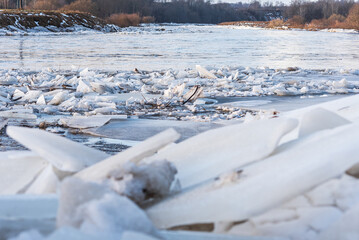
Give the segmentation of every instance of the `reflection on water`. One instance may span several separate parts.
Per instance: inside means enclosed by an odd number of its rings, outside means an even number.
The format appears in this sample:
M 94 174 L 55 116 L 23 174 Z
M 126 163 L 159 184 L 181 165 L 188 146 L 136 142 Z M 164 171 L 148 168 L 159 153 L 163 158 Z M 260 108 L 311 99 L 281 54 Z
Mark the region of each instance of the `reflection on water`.
M 281 68 L 291 66 L 313 69 L 359 69 L 359 34 L 318 32 L 244 29 L 234 29 L 229 27 L 209 26 L 181 25 L 183 26 L 161 26 L 165 31 L 156 31 L 156 26 L 142 28 L 136 32 L 108 33 L 109 34 L 97 33 L 38 34 L 27 36 L 0 36 L 0 69 L 7 69 L 20 67 L 32 70 L 38 70 L 44 67 L 50 67 L 60 69 L 69 69 L 73 65 L 78 68 L 87 67 L 100 70 L 131 70 L 135 68 L 144 69 L 162 69 L 171 68 L 180 69 L 192 67 L 197 64 L 216 66 L 248 66 L 252 67 L 265 66 L 273 68 Z
M 20 68 L 24 68 L 24 58 L 23 54 L 24 44 L 24 39 L 23 35 L 20 36 L 19 45 L 19 54 Z

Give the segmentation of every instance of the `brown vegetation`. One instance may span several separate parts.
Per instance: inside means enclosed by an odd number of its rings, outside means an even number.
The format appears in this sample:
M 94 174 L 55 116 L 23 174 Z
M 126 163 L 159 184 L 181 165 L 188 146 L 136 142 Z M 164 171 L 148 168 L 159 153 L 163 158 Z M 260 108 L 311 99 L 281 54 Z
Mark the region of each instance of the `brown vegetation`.
M 140 24 L 140 20 L 141 20 L 140 16 L 137 14 L 112 14 L 107 20 L 108 23 L 114 24 L 121 27 L 136 26 Z
M 296 15 L 286 21 L 280 19 L 276 19 L 266 22 L 260 22 L 254 21 L 250 22 L 246 21 L 230 22 L 224 22 L 219 25 L 231 25 L 250 26 L 267 28 L 288 29 L 297 28 L 310 30 L 331 29 L 335 28 L 348 29 L 352 29 L 359 30 L 359 4 L 354 4 L 350 10 L 347 18 L 342 15 L 338 14 L 333 14 L 328 18 L 317 19 L 313 19 L 308 23 L 306 23 L 304 18 L 298 15 Z
M 304 18 L 298 15 L 296 15 L 286 21 L 287 25 L 291 27 L 292 28 L 303 28 L 305 23 L 305 22 Z
M 64 3 L 64 1 L 54 0 L 36 0 L 38 1 L 33 1 L 26 7 L 27 9 L 40 10 L 55 10 L 62 6 Z
M 359 29 L 359 3 L 357 4 L 356 4 L 352 7 L 346 20 L 346 23 L 350 28 Z
M 285 21 L 281 19 L 276 19 L 272 20 L 269 22 L 267 27 L 270 28 L 283 28 L 281 27 L 285 26 Z
M 144 16 L 143 18 L 142 16 L 141 23 L 154 23 L 155 22 L 155 18 L 152 16 Z
M 216 3 L 206 0 L 114 0 L 24 0 L 0 0 L 0 8 L 51 10 L 55 9 L 58 10 L 64 9 L 69 10 L 74 10 L 88 12 L 102 18 L 108 18 L 113 14 L 137 14 L 141 17 L 143 17 L 142 22 L 153 22 L 155 18 L 157 22 L 195 23 L 217 23 L 227 21 L 252 20 L 260 20 L 264 21 L 274 17 L 279 17 L 284 6 L 262 5 L 256 0 L 251 3 L 246 3 L 242 4 Z M 154 16 L 147 18 L 143 16 Z
M 236 23 L 261 27 L 280 28 L 303 28 L 307 29 L 326 28 L 353 28 L 358 29 L 358 6 L 353 0 L 321 0 L 313 1 L 293 0 L 289 6 L 285 6 L 279 3 L 273 4 L 268 2 L 261 4 L 258 0 L 254 0 L 250 3 L 244 3 L 238 2 L 234 4 L 222 3 L 212 3 L 206 0 L 93 0 L 0 0 L 0 8 L 19 8 L 45 10 L 74 10 L 83 12 L 87 12 L 102 18 L 108 18 L 110 22 L 115 23 L 121 26 L 136 25 L 139 21 L 147 23 L 155 21 L 160 22 L 193 23 L 215 23 L 233 21 L 241 21 Z M 266 23 L 258 22 L 259 21 L 271 21 Z M 285 22 L 279 19 L 288 19 Z M 248 21 L 256 21 L 253 24 Z
M 88 13 L 95 15 L 97 15 L 97 4 L 93 2 L 90 0 L 76 0 L 76 1 L 66 5 L 61 8 L 60 10 L 65 11 L 78 11 Z
M 154 17 L 149 16 L 145 16 L 141 18 L 138 13 L 134 14 L 125 14 L 121 13 L 123 14 L 113 14 L 108 18 L 106 19 L 108 23 L 113 24 L 114 24 L 120 27 L 137 26 L 141 23 L 152 23 L 155 21 Z

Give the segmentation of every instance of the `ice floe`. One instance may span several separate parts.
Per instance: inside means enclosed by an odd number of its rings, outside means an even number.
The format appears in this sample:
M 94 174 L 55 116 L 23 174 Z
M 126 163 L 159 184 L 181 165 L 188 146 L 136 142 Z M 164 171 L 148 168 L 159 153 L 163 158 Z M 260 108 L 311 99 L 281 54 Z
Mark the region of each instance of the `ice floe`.
M 1 152 L 0 211 L 0 231 L 7 237 L 37 239 L 209 239 L 324 239 L 334 236 L 353 239 L 359 234 L 355 224 L 359 200 L 358 159 L 356 154 L 359 140 L 359 122 L 358 95 L 351 96 L 288 112 L 277 112 L 273 110 L 242 109 L 234 104 L 221 102 L 221 97 L 284 95 L 313 96 L 317 94 L 356 93 L 358 88 L 354 72 L 347 73 L 345 80 L 337 78 L 335 72 L 314 72 L 328 80 L 305 80 L 306 71 L 302 69 L 281 70 L 241 68 L 197 68 L 184 71 L 144 71 L 104 73 L 87 69 L 65 73 L 55 72 L 50 69 L 35 73 L 7 71 L 4 75 L 14 83 L 0 87 L 1 96 L 7 100 L 1 102 L 2 126 L 8 125 L 6 133 L 31 151 Z M 165 119 L 160 129 L 161 121 L 149 120 L 146 124 L 153 125 L 148 138 L 113 156 L 49 132 L 70 131 L 78 130 L 96 133 L 101 128 L 114 128 L 120 124 L 139 123 L 141 116 Z M 160 133 L 158 131 L 177 124 L 174 120 L 217 121 L 215 129 L 203 131 L 182 138 L 173 128 Z M 182 231 L 187 227 L 198 231 L 199 225 L 206 225 L 206 233 Z M 15 127 L 13 123 L 26 126 L 28 120 L 36 122 L 29 127 L 41 127 L 48 131 L 33 128 Z M 246 121 L 218 121 L 245 117 Z M 186 101 L 198 93 L 197 101 Z M 294 73 L 302 77 L 293 80 Z M 188 123 L 183 128 L 195 126 Z M 349 234 L 343 235 L 342 228 Z M 16 75 L 16 82 L 11 76 Z
M 73 142 L 65 138 L 43 131 L 37 129 L 23 128 L 13 126 L 7 127 L 7 134 L 34 152 L 38 154 L 51 163 L 53 166 L 62 171 L 72 172 L 76 172 L 94 164 L 108 157 L 106 153 L 90 148 L 78 143 Z M 36 135 L 36 139 L 32 137 Z
M 11 84 L 2 84 L 0 91 L 0 99 L 1 117 L 34 119 L 43 113 L 54 115 L 71 115 L 78 114 L 83 116 L 94 115 L 125 115 L 151 118 L 170 118 L 178 120 L 191 120 L 204 121 L 225 120 L 245 117 L 247 110 L 230 103 L 218 103 L 217 99 L 224 98 L 275 96 L 297 96 L 308 97 L 327 94 L 344 94 L 357 93 L 359 88 L 358 78 L 355 70 L 350 70 L 343 72 L 332 70 L 309 70 L 297 68 L 295 71 L 283 69 L 231 67 L 213 68 L 196 65 L 194 69 L 176 70 L 169 69 L 158 71 L 129 71 L 103 72 L 91 70 L 87 68 L 74 70 L 62 71 L 51 69 L 44 69 L 38 72 L 29 72 L 22 70 L 0 70 L 0 80 Z M 21 109 L 26 109 L 33 112 L 21 112 Z

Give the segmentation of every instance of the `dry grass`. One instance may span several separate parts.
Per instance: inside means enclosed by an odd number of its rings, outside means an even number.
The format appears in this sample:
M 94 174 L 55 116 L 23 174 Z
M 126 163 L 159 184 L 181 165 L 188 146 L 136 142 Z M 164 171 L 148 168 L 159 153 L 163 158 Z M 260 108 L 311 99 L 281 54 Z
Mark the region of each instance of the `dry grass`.
M 305 24 L 305 23 L 304 19 L 300 16 L 296 15 L 297 16 L 294 16 L 290 19 L 286 21 L 286 25 L 287 23 L 290 28 L 304 28 Z
M 97 4 L 90 0 L 78 0 L 76 1 L 71 3 L 71 4 L 66 5 L 60 9 L 63 11 L 78 11 L 83 12 L 90 13 L 94 15 L 97 15 Z
M 138 26 L 139 25 L 141 21 L 141 17 L 137 14 L 112 14 L 108 19 L 107 17 L 107 22 L 122 27 L 134 26 Z
M 142 16 L 141 23 L 154 23 L 155 22 L 155 18 L 152 16 L 144 16 L 143 18 Z
M 29 5 L 26 7 L 27 9 L 40 10 L 55 10 L 59 9 L 59 7 L 63 4 L 62 0 L 37 0 L 35 1 L 31 1 Z
M 348 27 L 359 30 L 359 3 L 357 4 L 355 4 L 351 9 L 347 18 L 345 22 L 348 26 Z
M 284 28 L 282 27 L 286 25 L 285 24 L 284 20 L 280 19 L 273 19 L 275 20 L 271 20 L 268 24 L 268 28 Z
M 348 29 L 352 29 L 359 30 L 359 4 L 354 4 L 349 13 L 348 17 L 346 19 L 344 16 L 336 14 L 331 15 L 328 19 L 315 19 L 310 22 L 306 24 L 303 18 L 299 16 L 295 16 L 287 21 L 284 21 L 280 19 L 276 19 L 271 21 L 266 22 L 256 21 L 249 21 L 227 22 L 223 22 L 218 25 L 226 25 L 249 26 L 267 28 L 273 28 L 282 29 L 286 28 L 290 29 L 295 28 L 310 30 L 316 30 L 332 28 Z
M 310 30 L 324 29 L 329 28 L 330 25 L 328 20 L 326 19 L 315 19 L 310 22 L 310 23 L 305 26 L 305 29 Z
M 155 22 L 155 18 L 151 16 L 145 16 L 141 18 L 139 15 L 140 14 L 125 14 L 121 13 L 123 14 L 113 14 L 108 18 L 106 19 L 108 23 L 114 24 L 120 27 L 138 26 L 141 23 L 151 23 Z

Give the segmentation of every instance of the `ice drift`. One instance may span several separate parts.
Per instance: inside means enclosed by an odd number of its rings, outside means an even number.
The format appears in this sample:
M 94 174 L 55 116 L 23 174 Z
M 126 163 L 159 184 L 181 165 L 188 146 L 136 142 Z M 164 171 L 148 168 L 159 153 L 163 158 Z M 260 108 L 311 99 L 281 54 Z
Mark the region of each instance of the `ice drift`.
M 37 177 L 26 190 L 25 193 L 28 194 L 45 194 L 56 193 L 60 180 L 54 170 L 53 166 L 50 163 Z
M 341 218 L 320 234 L 318 240 L 354 240 L 359 239 L 358 222 L 359 224 L 359 204 L 357 204 L 357 205 L 344 214 Z
M 169 195 L 173 181 L 174 181 L 177 171 L 174 165 L 166 160 L 162 160 L 147 164 L 142 163 L 137 165 L 132 162 L 128 162 L 120 168 L 116 169 L 109 173 L 110 182 L 109 185 L 112 189 L 120 194 L 128 197 L 136 203 L 140 203 L 150 198 L 153 199 L 160 198 Z
M 47 161 L 32 153 L 23 151 L 24 152 L 0 152 L 0 194 L 15 194 L 26 189 L 26 188 L 38 175 L 47 165 Z
M 218 221 L 240 221 L 262 213 L 269 209 L 277 206 L 327 180 L 340 175 L 357 162 L 356 151 L 359 140 L 359 124 L 350 124 L 330 130 L 323 131 L 298 141 L 296 145 L 286 151 L 274 155 L 262 161 L 233 172 L 215 181 L 211 181 L 193 190 L 188 190 L 149 207 L 147 213 L 157 226 L 161 228 L 194 223 L 202 223 Z
M 158 151 L 158 150 L 175 141 L 181 136 L 173 129 L 169 129 L 152 137 L 114 156 L 108 158 L 83 170 L 74 175 L 84 180 L 91 181 L 100 182 L 106 179 L 113 170 L 121 168 L 125 164 L 129 162 L 137 163 L 141 161 L 145 157 L 151 156 Z
M 79 143 L 74 142 L 62 137 L 47 132 L 42 130 L 11 126 L 10 126 L 7 129 L 7 134 L 40 156 L 48 161 L 59 170 L 71 172 L 76 172 L 96 163 L 108 157 L 106 153 L 87 147 Z
M 246 124 L 240 124 L 232 125 L 204 132 L 175 145 L 170 146 L 150 159 L 166 159 L 174 163 L 178 171 L 178 177 L 183 188 L 187 187 L 218 176 L 223 173 L 243 166 L 254 161 L 262 159 L 271 154 L 276 147 L 281 137 L 296 127 L 297 121 L 293 119 L 269 119 L 271 120 L 256 121 Z
M 206 78 L 212 79 L 216 79 L 217 78 L 214 74 L 210 72 L 206 69 L 203 67 L 199 65 L 196 65 L 196 69 L 201 77 Z
M 43 195 L 39 196 L 31 195 L 16 195 L 0 196 L 0 219 L 13 219 L 11 220 L 20 219 L 29 219 L 36 220 L 43 219 L 41 220 L 55 219 L 58 206 L 58 199 L 56 195 L 50 194 L 52 195 Z
M 4 165 L 2 177 L 11 179 L 0 182 L 1 190 L 10 186 L 12 193 L 29 193 L 21 195 L 0 197 L 0 229 L 13 219 L 22 219 L 46 223 L 57 220 L 58 229 L 46 237 L 35 231 L 26 232 L 18 236 L 18 239 L 29 237 L 48 239 L 119 239 L 124 238 L 180 240 L 219 239 L 275 239 L 279 236 L 291 239 L 325 239 L 330 237 L 356 239 L 358 232 L 355 224 L 359 200 L 359 180 L 343 173 L 359 161 L 356 154 L 359 140 L 359 128 L 356 97 L 350 97 L 336 102 L 296 111 L 286 115 L 300 120 L 287 119 L 284 113 L 275 119 L 259 120 L 240 125 L 232 125 L 203 133 L 176 144 L 180 134 L 173 130 L 168 130 L 114 156 L 108 155 L 43 131 L 32 129 L 9 127 L 8 134 L 21 142 L 33 152 L 12 152 L 0 153 L 0 163 Z M 154 226 L 164 228 L 198 223 L 215 224 L 214 233 L 205 233 L 178 231 L 158 231 Z M 297 133 L 298 139 L 278 146 L 278 143 L 288 134 Z M 181 193 L 173 180 L 177 167 L 179 178 L 185 188 Z M 32 114 L 32 109 L 19 108 L 11 111 L 22 114 Z M 93 72 L 83 71 L 82 78 L 94 78 Z M 111 103 L 104 102 L 95 106 L 102 108 L 111 108 Z M 9 166 L 20 171 L 10 176 Z M 144 208 L 148 216 L 133 202 L 129 198 Z M 216 71 L 218 76 L 226 75 L 221 71 Z M 43 193 L 58 192 L 58 196 Z M 76 175 L 64 179 L 65 174 Z M 173 79 L 172 73 L 167 73 L 169 79 Z M 50 96 L 55 96 L 59 92 L 53 91 Z M 91 93 L 88 98 L 98 97 Z M 28 163 L 18 159 L 29 159 Z M 212 81 L 209 79 L 198 79 L 202 81 Z M 216 233 L 228 233 L 223 236 Z M 242 236 L 230 236 L 237 233 Z M 44 166 L 38 163 L 43 160 Z M 9 186 L 8 181 L 15 183 Z M 22 174 L 25 169 L 30 171 Z
M 107 123 L 111 120 L 111 116 L 73 116 L 75 117 L 67 118 L 63 118 L 59 120 L 59 123 L 66 127 L 77 128 L 81 129 L 86 128 L 98 127 L 102 126 Z
M 131 201 L 125 197 L 120 196 L 109 190 L 105 186 L 94 183 L 87 183 L 75 178 L 68 178 L 62 183 L 57 222 L 58 227 L 67 226 L 75 227 L 88 234 L 95 234 L 99 232 L 105 232 L 120 235 L 127 230 L 136 231 L 155 236 L 159 235 L 151 222 L 143 211 Z
M 299 131 L 299 137 L 309 135 L 317 131 L 328 129 L 330 129 L 350 123 L 350 121 L 330 111 L 321 108 L 317 108 L 309 111 L 303 115 L 300 122 Z

